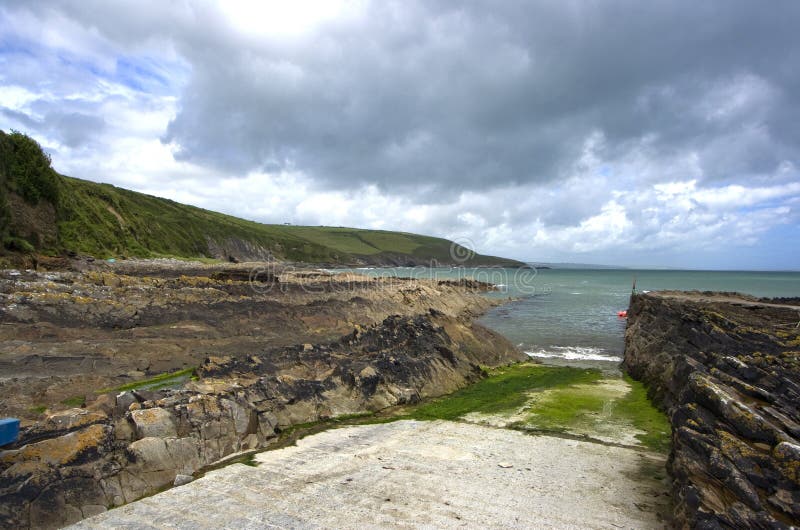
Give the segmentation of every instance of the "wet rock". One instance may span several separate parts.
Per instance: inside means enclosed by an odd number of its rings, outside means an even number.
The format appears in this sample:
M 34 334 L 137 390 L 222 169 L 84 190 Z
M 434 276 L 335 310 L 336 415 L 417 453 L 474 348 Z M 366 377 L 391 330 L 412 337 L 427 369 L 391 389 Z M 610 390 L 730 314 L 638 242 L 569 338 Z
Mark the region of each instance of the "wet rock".
M 800 518 L 800 492 L 793 490 L 791 491 L 782 489 L 778 489 L 774 494 L 769 497 L 769 502 L 794 518 Z
M 110 394 L 100 394 L 93 402 L 88 405 L 87 410 L 100 413 L 106 416 L 114 414 L 116 407 L 116 400 L 114 396 Z
M 96 424 L 64 435 L 29 444 L 15 451 L 10 451 L 0 454 L 0 460 L 4 463 L 39 462 L 52 466 L 64 466 L 84 462 L 102 454 L 109 449 L 111 429 L 106 425 Z
M 124 413 L 129 410 L 130 406 L 134 403 L 138 403 L 139 400 L 137 398 L 133 393 L 129 391 L 125 391 L 118 394 L 115 399 L 116 405 L 116 410 L 118 414 Z
M 773 454 L 778 463 L 778 467 L 783 477 L 791 482 L 796 486 L 800 487 L 800 445 L 796 443 L 786 442 L 782 442 L 773 449 Z
M 92 411 L 85 409 L 70 409 L 65 411 L 61 411 L 50 415 L 43 421 L 36 424 L 23 432 L 17 445 L 29 443 L 46 438 L 51 438 L 59 436 L 66 433 L 71 432 L 86 426 L 104 422 L 107 418 L 107 414 L 99 411 Z

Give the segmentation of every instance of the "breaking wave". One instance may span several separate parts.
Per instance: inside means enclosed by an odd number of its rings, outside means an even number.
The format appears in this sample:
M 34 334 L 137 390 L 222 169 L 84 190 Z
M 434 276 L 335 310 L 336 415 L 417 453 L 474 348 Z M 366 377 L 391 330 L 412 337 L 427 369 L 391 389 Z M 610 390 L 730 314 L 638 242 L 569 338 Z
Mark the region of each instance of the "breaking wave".
M 610 355 L 602 348 L 590 347 L 566 346 L 553 346 L 549 348 L 527 351 L 524 352 L 531 357 L 550 359 L 558 359 L 582 361 L 596 361 L 619 362 L 623 359 L 620 356 Z

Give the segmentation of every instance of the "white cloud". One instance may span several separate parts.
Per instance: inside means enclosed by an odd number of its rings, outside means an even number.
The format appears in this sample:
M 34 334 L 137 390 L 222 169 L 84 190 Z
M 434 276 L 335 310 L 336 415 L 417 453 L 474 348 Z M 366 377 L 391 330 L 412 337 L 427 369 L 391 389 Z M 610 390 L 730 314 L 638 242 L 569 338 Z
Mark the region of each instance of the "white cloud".
M 63 173 L 131 188 L 259 221 L 356 226 L 419 232 L 472 240 L 477 251 L 526 259 L 617 262 L 729 265 L 744 250 L 799 227 L 800 181 L 798 171 L 796 70 L 788 69 L 800 48 L 793 27 L 741 37 L 738 24 L 749 17 L 745 7 L 696 21 L 691 14 L 658 3 L 611 32 L 602 22 L 614 10 L 599 4 L 577 11 L 555 5 L 464 5 L 459 8 L 419 2 L 252 2 L 241 0 L 233 3 L 93 2 L 66 0 L 33 9 L 24 1 L 0 6 L 0 35 L 8 45 L 0 54 L 0 128 L 28 131 L 52 153 L 56 167 Z M 663 53 L 645 45 L 666 26 L 682 31 Z M 781 266 L 800 267 L 800 254 L 788 252 Z M 721 43 L 702 40 L 717 34 Z

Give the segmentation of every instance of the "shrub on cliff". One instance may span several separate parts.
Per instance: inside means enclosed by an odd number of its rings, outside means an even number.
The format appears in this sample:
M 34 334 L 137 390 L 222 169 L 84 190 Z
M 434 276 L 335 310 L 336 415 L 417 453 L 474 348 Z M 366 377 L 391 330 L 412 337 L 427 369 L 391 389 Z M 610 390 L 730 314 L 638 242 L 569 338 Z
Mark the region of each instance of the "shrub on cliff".
M 8 134 L 0 130 L 0 242 L 2 246 L 0 250 L 5 249 L 14 252 L 32 252 L 44 246 L 51 247 L 56 243 L 53 213 L 59 201 L 61 184 L 59 175 L 52 169 L 50 158 L 33 138 L 14 130 Z
M 43 199 L 55 204 L 58 202 L 59 190 L 59 178 L 57 173 L 52 169 L 50 157 L 33 138 L 17 131 L 13 131 L 9 134 L 1 133 L 0 141 L 3 145 L 2 150 L 4 181 L 8 189 L 18 194 L 28 203 L 34 205 Z

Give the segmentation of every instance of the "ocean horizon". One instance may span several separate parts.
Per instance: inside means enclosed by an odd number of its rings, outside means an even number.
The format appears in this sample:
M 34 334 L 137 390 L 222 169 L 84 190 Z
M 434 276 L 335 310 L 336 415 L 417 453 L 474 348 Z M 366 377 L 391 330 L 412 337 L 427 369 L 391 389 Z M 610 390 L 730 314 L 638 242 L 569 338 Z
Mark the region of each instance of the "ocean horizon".
M 577 268 L 522 269 L 395 267 L 365 267 L 352 270 L 372 276 L 450 279 L 470 278 L 494 284 L 498 289 L 487 296 L 511 298 L 509 302 L 493 308 L 479 319 L 481 323 L 502 334 L 533 359 L 546 364 L 592 367 L 613 370 L 623 360 L 626 319 L 618 316 L 618 312 L 627 309 L 634 281 L 638 292 L 665 290 L 732 292 L 767 298 L 800 297 L 800 271 L 722 271 L 679 269 Z

